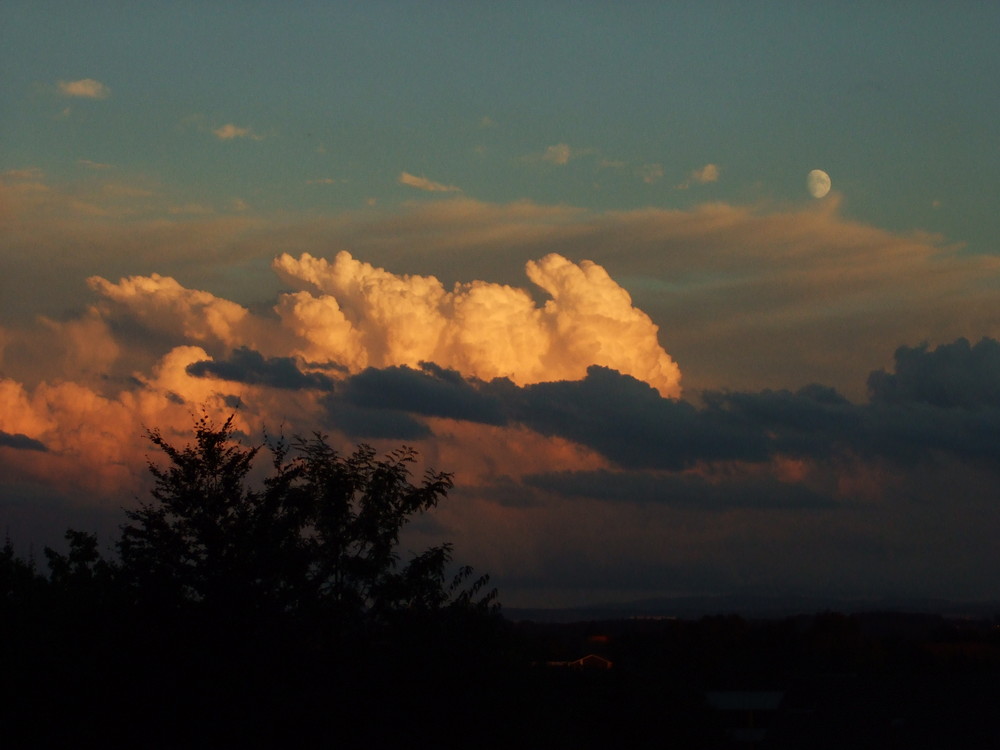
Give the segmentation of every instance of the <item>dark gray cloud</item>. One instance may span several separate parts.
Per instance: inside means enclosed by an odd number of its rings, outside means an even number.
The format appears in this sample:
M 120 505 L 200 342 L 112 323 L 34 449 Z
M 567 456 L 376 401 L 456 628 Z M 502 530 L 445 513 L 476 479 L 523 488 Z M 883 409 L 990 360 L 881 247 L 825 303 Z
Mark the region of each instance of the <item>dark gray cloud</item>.
M 646 383 L 604 367 L 592 366 L 583 380 L 540 383 L 519 387 L 504 378 L 491 381 L 466 380 L 457 373 L 427 363 L 419 370 L 403 367 L 369 369 L 340 383 L 329 403 L 331 421 L 337 423 L 336 410 L 350 408 L 357 429 L 369 413 L 386 426 L 389 414 L 445 417 L 495 425 L 520 423 L 542 434 L 566 438 L 597 451 L 623 469 L 672 471 L 711 461 L 763 462 L 780 455 L 825 462 L 843 455 L 876 458 L 911 465 L 943 454 L 1000 468 L 1000 364 L 1000 344 L 989 338 L 972 347 L 964 339 L 929 352 L 926 347 L 902 348 L 896 352 L 896 373 L 874 372 L 869 379 L 873 398 L 866 404 L 854 404 L 832 388 L 815 384 L 796 390 L 703 393 L 701 405 L 663 398 Z M 415 422 L 408 422 L 402 431 L 417 434 Z
M 432 363 L 421 363 L 421 370 L 401 366 L 379 369 L 369 368 L 345 381 L 338 388 L 338 398 L 363 409 L 384 409 L 406 411 L 424 416 L 442 417 L 495 425 L 504 424 L 507 420 L 503 396 L 513 394 L 515 388 L 506 380 L 507 387 L 498 382 L 492 385 L 473 380 L 467 381 L 457 372 L 444 369 Z
M 929 351 L 926 343 L 916 347 L 902 346 L 895 351 L 895 372 L 873 371 L 868 378 L 868 389 L 872 403 L 899 404 L 926 404 L 934 407 L 975 409 L 983 407 L 1000 407 L 1000 342 L 986 337 L 973 346 L 967 339 L 962 338 Z
M 21 450 L 27 450 L 43 452 L 47 452 L 48 448 L 44 443 L 20 433 L 11 434 L 0 430 L 0 447 L 8 447 Z
M 292 357 L 278 357 L 264 358 L 259 352 L 243 347 L 233 351 L 228 360 L 206 360 L 193 363 L 186 367 L 188 374 L 197 377 L 214 377 L 254 385 L 259 385 L 288 390 L 312 390 L 329 391 L 333 389 L 333 380 L 325 374 L 313 372 L 302 372 Z
M 686 402 L 662 398 L 655 389 L 636 379 L 605 367 L 591 366 L 583 380 L 542 383 L 523 387 L 521 399 L 514 405 L 516 420 L 543 434 L 565 437 L 592 448 L 626 468 L 680 469 L 700 460 L 764 460 L 768 454 L 767 442 L 761 430 L 750 421 L 724 410 L 701 410 Z

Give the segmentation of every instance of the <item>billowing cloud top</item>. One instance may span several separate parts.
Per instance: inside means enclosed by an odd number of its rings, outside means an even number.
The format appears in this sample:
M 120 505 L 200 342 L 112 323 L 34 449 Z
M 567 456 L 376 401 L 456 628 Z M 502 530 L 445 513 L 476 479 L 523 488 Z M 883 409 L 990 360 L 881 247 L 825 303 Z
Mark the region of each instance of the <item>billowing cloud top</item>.
M 646 314 L 632 306 L 630 296 L 600 266 L 585 260 L 578 265 L 555 253 L 526 265 L 528 278 L 551 297 L 539 308 L 526 290 L 480 281 L 458 284 L 449 293 L 434 276 L 398 275 L 354 259 L 348 252 L 339 252 L 332 262 L 306 254 L 297 259 L 284 253 L 272 264 L 283 281 L 301 290 L 283 296 L 276 309 L 284 325 L 304 342 L 294 353 L 309 360 L 336 361 L 356 372 L 366 367 L 415 366 L 426 360 L 483 380 L 505 377 L 518 384 L 583 378 L 590 364 L 610 367 L 649 383 L 665 396 L 675 397 L 680 395 L 680 369 L 658 343 L 658 329 Z

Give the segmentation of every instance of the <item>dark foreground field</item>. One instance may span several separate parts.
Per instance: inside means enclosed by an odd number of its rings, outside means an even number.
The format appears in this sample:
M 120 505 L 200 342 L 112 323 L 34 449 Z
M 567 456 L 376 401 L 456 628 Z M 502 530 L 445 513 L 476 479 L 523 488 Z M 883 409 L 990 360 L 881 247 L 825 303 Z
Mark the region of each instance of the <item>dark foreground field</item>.
M 3 703 L 0 712 L 0 735 L 6 747 L 92 744 L 145 747 L 540 747 L 985 748 L 1000 747 L 1000 628 L 994 619 L 958 620 L 926 615 L 831 613 L 767 620 L 715 615 L 694 620 L 645 619 L 565 624 L 513 623 L 498 616 L 401 621 L 374 637 L 332 634 L 302 622 L 245 623 L 223 617 L 122 618 L 119 613 L 64 603 L 63 612 L 8 608 L 3 626 Z

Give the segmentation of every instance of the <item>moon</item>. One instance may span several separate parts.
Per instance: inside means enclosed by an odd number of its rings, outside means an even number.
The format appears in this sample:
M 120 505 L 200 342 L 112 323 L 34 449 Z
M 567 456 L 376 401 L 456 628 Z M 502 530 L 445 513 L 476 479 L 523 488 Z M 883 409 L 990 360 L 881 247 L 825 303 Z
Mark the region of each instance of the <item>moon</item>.
M 807 188 L 810 194 L 815 198 L 819 199 L 827 195 L 831 188 L 831 178 L 825 171 L 818 169 L 814 169 L 807 175 Z

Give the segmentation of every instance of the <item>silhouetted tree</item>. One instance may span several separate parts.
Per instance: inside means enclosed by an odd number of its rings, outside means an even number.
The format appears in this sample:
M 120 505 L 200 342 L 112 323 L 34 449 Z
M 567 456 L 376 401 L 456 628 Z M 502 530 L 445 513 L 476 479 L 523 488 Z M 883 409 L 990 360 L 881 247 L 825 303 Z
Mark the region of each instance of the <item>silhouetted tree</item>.
M 451 474 L 428 470 L 417 485 L 410 481 L 416 453 L 404 447 L 379 458 L 370 446 L 362 445 L 349 455 L 338 454 L 323 434 L 266 444 L 272 454 L 272 471 L 256 488 L 250 483 L 253 464 L 262 446 L 246 448 L 234 441 L 232 416 L 218 427 L 205 415 L 195 423 L 195 442 L 180 449 L 170 444 L 157 429 L 148 431 L 148 438 L 169 460 L 165 467 L 148 462 L 155 481 L 151 501 L 129 511 L 119 544 L 122 569 L 137 598 L 175 607 L 195 605 L 244 615 L 252 611 L 322 614 L 335 618 L 342 625 L 384 622 L 401 612 L 437 611 L 446 608 L 487 611 L 496 606 L 496 591 L 486 591 L 487 576 L 468 583 L 472 569 L 462 567 L 449 583 L 447 575 L 452 549 L 449 544 L 434 546 L 401 565 L 398 552 L 401 530 L 414 516 L 435 507 L 453 486 Z

